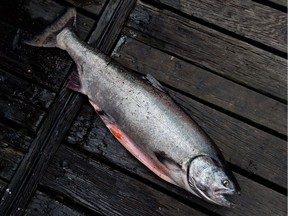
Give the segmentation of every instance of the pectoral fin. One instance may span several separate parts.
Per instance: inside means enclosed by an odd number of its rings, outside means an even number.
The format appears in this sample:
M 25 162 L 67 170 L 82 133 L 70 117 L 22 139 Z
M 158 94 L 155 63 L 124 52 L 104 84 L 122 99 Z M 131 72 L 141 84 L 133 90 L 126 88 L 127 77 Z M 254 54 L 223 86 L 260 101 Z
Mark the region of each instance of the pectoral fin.
M 171 158 L 167 156 L 165 152 L 161 151 L 159 152 L 155 152 L 154 151 L 155 155 L 159 161 L 161 163 L 171 172 L 177 172 L 181 171 L 181 166 L 175 161 Z
M 159 164 L 157 164 L 157 161 L 153 160 L 151 156 L 150 156 L 139 147 L 135 142 L 130 139 L 128 135 L 126 135 L 124 131 L 120 129 L 120 127 L 113 120 L 111 121 L 109 120 L 109 116 L 103 116 L 100 111 L 100 114 L 98 111 L 98 113 L 103 121 L 107 127 L 118 141 L 135 157 L 153 172 L 161 178 L 166 181 L 173 184 L 177 184 L 168 176 L 167 175 L 167 171 L 164 170 L 167 168 L 159 166 Z
M 153 87 L 154 87 L 158 89 L 160 91 L 164 93 L 167 93 L 164 87 L 165 86 L 162 86 L 160 82 L 150 74 L 148 74 L 142 78 L 146 79 Z

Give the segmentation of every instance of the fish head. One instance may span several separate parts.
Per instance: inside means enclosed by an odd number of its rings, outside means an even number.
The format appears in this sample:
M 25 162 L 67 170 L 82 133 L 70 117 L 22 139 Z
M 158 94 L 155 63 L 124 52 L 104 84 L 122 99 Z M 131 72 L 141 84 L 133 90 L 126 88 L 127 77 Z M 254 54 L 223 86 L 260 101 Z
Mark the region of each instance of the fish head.
M 223 206 L 230 207 L 235 204 L 228 200 L 229 196 L 240 193 L 240 188 L 232 172 L 224 165 L 217 160 L 205 155 L 192 159 L 189 165 L 187 176 L 188 180 L 189 190 L 191 191 L 200 197 L 210 202 Z

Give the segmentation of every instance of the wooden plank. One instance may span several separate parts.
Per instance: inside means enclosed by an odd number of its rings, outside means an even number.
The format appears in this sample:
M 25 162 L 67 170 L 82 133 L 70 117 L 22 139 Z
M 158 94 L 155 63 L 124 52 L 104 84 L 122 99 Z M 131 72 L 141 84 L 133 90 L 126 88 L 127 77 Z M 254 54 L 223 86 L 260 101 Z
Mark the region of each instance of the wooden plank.
M 10 96 L 32 104 L 35 106 L 39 106 L 39 107 L 48 109 L 52 102 L 56 94 L 48 90 L 42 88 L 32 83 L 25 80 L 21 79 L 18 77 L 3 71 L 4 70 L 0 70 L 0 92 Z
M 21 214 L 29 199 L 35 190 L 42 176 L 45 172 L 50 159 L 52 158 L 54 154 L 72 123 L 74 117 L 82 104 L 82 97 L 78 94 L 72 93 L 64 88 L 60 93 L 54 104 L 50 110 L 45 121 L 39 131 L 31 146 L 28 154 L 24 158 L 17 173 L 13 177 L 9 186 L 11 194 L 4 193 L 2 198 L 3 200 L 0 204 L 0 215 L 19 215 Z M 34 55 L 34 59 L 32 59 L 36 66 L 42 63 L 37 61 L 38 56 Z M 112 31 L 120 32 L 119 26 L 114 26 Z M 50 51 L 46 49 L 42 49 L 46 53 Z M 117 12 L 121 15 L 121 10 Z M 103 49 L 108 49 L 104 45 Z M 37 48 L 33 48 L 35 53 Z M 49 54 L 49 58 L 54 55 Z M 127 10 L 127 8 L 122 8 L 123 10 Z M 121 16 L 124 20 L 126 17 Z M 39 48 L 39 53 L 42 48 Z M 51 68 L 51 63 L 48 67 Z M 60 74 L 63 74 L 62 69 Z M 67 65 L 67 58 L 65 62 Z M 1 58 L 0 60 L 0 66 L 1 64 Z
M 154 0 L 154 2 L 165 4 L 184 13 L 221 27 L 237 34 L 261 43 L 284 52 L 287 52 L 287 43 L 286 41 L 287 37 L 286 30 L 287 24 L 286 13 L 262 4 L 249 0 L 245 0 L 239 1 L 235 0 L 229 1 L 205 0 L 198 1 L 188 0 L 180 1 L 158 0 Z
M 217 145 L 222 151 L 227 161 L 247 171 L 270 181 L 282 187 L 286 188 L 286 171 L 287 167 L 286 158 L 286 148 L 285 141 L 246 124 L 240 121 L 230 117 L 218 111 L 212 109 L 186 97 L 175 94 L 174 96 L 182 106 L 188 109 L 189 113 L 192 117 L 208 134 L 215 141 Z M 127 154 L 121 155 L 119 148 L 115 147 L 110 137 L 109 133 L 91 108 L 85 108 L 77 119 L 70 131 L 67 140 L 76 146 L 80 145 L 86 150 L 92 153 L 96 153 L 100 157 L 107 158 L 115 163 L 118 161 L 126 160 Z
M 50 109 L 45 122 L 42 125 L 28 152 L 23 159 L 16 174 L 12 177 L 9 187 L 11 194 L 6 192 L 3 196 L 3 200 L 0 204 L 0 215 L 20 215 L 22 211 L 28 202 L 29 198 L 33 193 L 42 176 L 45 172 L 49 161 L 56 151 L 61 142 L 64 138 L 66 130 L 69 128 L 72 121 L 81 105 L 80 95 L 76 95 L 67 89 L 63 89 L 60 93 L 51 109 Z
M 111 50 L 116 41 L 127 18 L 135 4 L 136 0 L 122 1 L 111 0 L 108 4 L 103 13 L 103 15 L 100 19 L 98 24 L 93 32 L 92 31 L 91 37 L 88 43 L 95 47 L 99 48 L 101 51 L 108 54 Z
M 11 179 L 18 167 L 20 163 L 23 158 L 23 153 L 20 152 L 9 146 L 2 146 L 1 144 L 0 149 L 0 177 L 8 181 L 11 180 Z
M 172 53 L 193 63 L 199 65 L 236 82 L 240 83 L 284 101 L 286 101 L 287 90 L 286 81 L 286 60 L 282 58 L 226 35 L 216 31 L 185 18 L 164 10 L 163 11 L 141 3 L 139 3 L 130 16 L 130 19 L 127 25 L 137 30 L 134 35 L 136 39 L 167 52 Z
M 166 84 L 203 100 L 242 117 L 263 126 L 282 134 L 286 135 L 287 130 L 286 119 L 286 115 L 287 106 L 284 104 L 230 81 L 201 68 L 149 46 L 145 44 L 130 38 L 124 35 L 119 40 L 112 54 L 113 58 L 125 66 L 142 74 L 151 74 L 160 81 Z M 125 30 L 129 35 L 133 35 L 133 30 L 127 29 Z
M 39 191 L 36 191 L 31 201 L 28 206 L 25 210 L 25 215 L 30 216 L 49 215 L 53 216 L 51 215 L 57 216 L 55 215 L 68 216 L 83 216 L 88 214 L 83 213 L 85 212 L 75 210 L 75 209 L 71 208 L 64 204 L 50 197 L 46 194 Z
M 65 8 L 68 8 L 67 4 L 63 0 L 64 5 L 57 2 L 53 0 L 28 0 L 24 1 L 20 0 L 13 0 L 0 5 L 0 19 L 12 25 L 34 34 L 38 34 L 42 30 L 60 15 L 64 12 Z M 106 0 L 100 0 L 96 2 L 90 1 L 86 1 L 86 7 L 85 2 L 81 1 L 66 0 L 69 2 L 78 7 L 83 9 L 86 8 L 90 11 L 95 15 L 99 15 Z M 87 27 L 91 29 L 92 25 L 89 24 L 96 21 L 93 19 L 83 15 L 81 13 L 77 13 L 78 20 L 85 19 L 87 20 Z M 79 25 L 78 31 L 82 34 L 86 32 L 87 37 L 87 31 L 81 29 L 85 29 L 85 25 Z M 92 7 L 88 6 L 89 3 Z
M 82 1 L 76 0 L 65 0 L 65 1 L 70 3 L 71 4 L 75 7 L 78 7 L 91 13 L 95 15 L 99 15 L 103 8 L 107 0 L 99 0 L 95 1 L 87 0 L 80 0 Z
M 0 132 L 1 130 L 0 137 L 0 145 L 3 149 L 4 148 L 11 146 L 15 149 L 18 149 L 27 152 L 32 142 L 32 138 L 26 135 L 25 134 L 25 129 L 22 129 L 22 131 L 16 130 L 9 127 L 5 125 L 0 123 Z
M 24 45 L 22 40 L 28 38 L 27 34 L 10 25 L 0 21 L 0 32 L 4 32 L 0 36 L 0 67 L 4 70 L 18 75 L 24 77 L 53 91 L 58 91 L 67 75 L 69 69 L 72 64 L 72 62 L 68 56 L 64 51 L 57 49 L 46 49 L 28 46 L 29 45 Z M 79 25 L 78 32 L 79 36 L 83 39 L 86 38 L 95 21 L 80 14 L 79 15 L 77 21 Z M 48 22 L 42 23 L 41 28 L 37 29 L 37 31 L 46 27 L 46 23 L 51 23 L 50 18 Z M 52 20 L 56 18 L 51 13 L 50 17 Z
M 165 182 L 159 178 L 150 171 L 136 159 L 114 138 L 95 113 L 89 105 L 83 107 L 68 135 L 67 141 L 73 146 L 88 152 L 96 158 L 102 158 L 116 165 L 132 173 L 140 176 L 148 182 L 158 185 L 157 188 L 164 188 L 173 194 L 183 198 L 192 206 L 195 203 L 221 215 L 271 215 L 271 212 L 275 211 L 279 215 L 285 211 L 285 203 L 286 197 L 264 186 L 242 176 L 237 174 L 236 176 L 242 189 L 242 195 L 239 197 L 234 197 L 234 201 L 239 204 L 236 208 L 228 209 L 209 204 L 197 198 L 188 192 L 182 190 Z M 239 151 L 236 160 L 241 160 L 245 162 L 247 159 Z M 224 153 L 228 161 L 232 156 Z M 230 137 L 226 135 L 226 139 L 229 140 L 232 136 Z M 215 119 L 215 115 L 210 117 L 211 119 Z M 252 157 L 247 160 L 251 160 L 255 161 Z M 282 172 L 283 178 L 285 178 L 285 174 Z M 54 178 L 51 177 L 51 183 Z
M 0 92 L 0 117 L 8 119 L 34 132 L 36 132 L 36 131 L 45 115 L 45 112 L 39 109 L 39 107 L 32 106 L 32 105 L 23 101 L 18 99 L 12 98 Z
M 0 194 L 3 192 L 7 185 L 8 184 L 4 181 L 0 179 Z
M 248 171 L 272 182 L 284 188 L 287 188 L 287 182 L 286 178 L 287 168 L 287 160 L 286 141 L 278 138 L 231 117 L 211 108 L 205 106 L 193 100 L 174 91 L 170 90 L 171 95 L 185 110 L 209 135 L 217 144 L 224 154 L 229 162 L 238 166 Z
M 5 71 L 8 71 L 19 76 L 24 77 L 30 81 L 30 80 L 53 91 L 58 91 L 67 74 L 69 69 L 72 64 L 72 61 L 68 60 L 69 58 L 67 54 L 62 50 L 38 48 L 24 45 L 17 41 L 23 36 L 18 36 L 19 39 L 17 39 L 17 29 L 5 23 L 0 22 L 0 32 L 3 32 L 0 36 L 0 68 Z
M 162 187 L 177 195 L 206 208 L 221 215 L 271 215 L 274 211 L 274 215 L 280 215 L 285 212 L 285 203 L 286 197 L 262 185 L 244 177 L 238 174 L 236 176 L 242 189 L 241 197 L 236 196 L 234 201 L 240 205 L 235 208 L 229 209 L 223 208 L 208 204 L 185 191 L 182 190 L 165 182 L 152 173 L 137 160 L 114 138 L 89 105 L 83 107 L 68 135 L 67 140 L 70 145 L 87 151 L 96 158 L 102 158 L 120 167 Z M 264 148 L 261 152 L 253 149 L 248 149 L 253 140 L 248 140 L 246 144 L 241 143 L 241 137 L 237 136 L 237 131 L 233 134 L 225 133 L 226 143 L 223 144 L 222 140 L 215 140 L 216 131 L 212 135 L 217 144 L 222 150 L 227 159 L 232 163 L 240 161 L 245 167 L 242 168 L 258 173 L 259 163 L 267 162 L 266 169 L 273 160 L 273 156 L 267 161 L 264 160 L 267 158 L 259 157 L 263 154 L 269 154 L 268 150 Z M 203 116 L 204 122 L 209 118 L 219 124 L 211 126 L 214 128 L 209 128 L 209 124 L 205 129 L 209 129 L 209 136 L 211 129 L 216 130 L 224 121 L 219 121 L 221 116 L 210 113 Z M 233 145 L 237 142 L 236 146 L 230 152 L 225 149 L 225 145 Z M 282 166 L 285 164 L 285 158 L 282 158 L 279 165 Z M 285 181 L 285 170 L 279 172 Z M 201 106 L 196 106 L 194 110 L 204 110 Z M 284 143 L 271 143 L 275 149 L 275 145 L 284 144 Z M 273 170 L 268 168 L 265 173 L 266 175 Z M 250 133 L 257 138 L 259 133 L 253 134 L 254 130 Z M 267 140 L 263 145 L 269 144 L 271 140 Z M 197 117 L 198 122 L 202 117 Z M 280 154 L 284 154 L 279 149 Z M 273 167 L 277 169 L 277 164 Z M 274 159 L 277 157 L 275 152 Z M 231 130 L 236 129 L 234 126 Z M 247 131 L 251 129 L 247 127 Z M 247 151 L 243 151 L 246 147 Z M 235 124 L 240 123 L 235 121 Z M 220 133 L 222 128 L 219 128 Z M 283 152 L 285 147 L 283 145 Z M 228 123 L 227 128 L 230 126 Z M 257 162 L 258 158 L 260 162 Z M 206 126 L 202 124 L 201 126 Z
M 48 169 L 41 184 L 46 187 L 51 188 L 72 198 L 82 205 L 100 214 L 109 215 L 189 215 L 193 214 L 200 215 L 206 215 L 196 210 L 191 207 L 180 202 L 152 188 L 141 182 L 123 174 L 106 165 L 100 163 L 65 146 L 61 146 Z

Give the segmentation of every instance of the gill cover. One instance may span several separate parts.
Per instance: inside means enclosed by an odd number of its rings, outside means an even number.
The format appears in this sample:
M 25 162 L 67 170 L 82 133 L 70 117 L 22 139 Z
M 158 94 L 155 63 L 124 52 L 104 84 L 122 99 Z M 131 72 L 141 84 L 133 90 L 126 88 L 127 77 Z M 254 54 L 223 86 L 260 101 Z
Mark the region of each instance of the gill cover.
M 202 155 L 195 158 L 191 161 L 188 171 L 188 177 L 187 175 L 189 185 L 192 190 L 200 197 L 212 203 L 215 203 L 223 206 L 230 207 L 234 204 L 227 199 L 227 195 L 232 195 L 236 193 L 239 193 L 240 189 L 238 184 L 234 176 L 230 170 L 226 168 L 226 164 L 222 164 L 221 162 L 206 155 Z

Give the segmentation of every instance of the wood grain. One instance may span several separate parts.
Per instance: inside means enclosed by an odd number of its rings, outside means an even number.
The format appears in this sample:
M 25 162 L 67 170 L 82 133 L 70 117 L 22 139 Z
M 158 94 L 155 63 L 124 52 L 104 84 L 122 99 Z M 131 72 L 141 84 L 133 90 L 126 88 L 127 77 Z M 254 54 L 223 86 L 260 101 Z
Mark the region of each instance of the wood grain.
M 0 194 L 3 192 L 6 187 L 7 184 L 8 183 L 0 179 Z
M 283 52 L 287 52 L 287 43 L 286 41 L 287 37 L 286 28 L 287 24 L 286 13 L 280 11 L 271 7 L 254 2 L 250 0 L 245 0 L 239 1 L 235 0 L 229 1 L 207 0 L 196 1 L 192 0 L 175 1 L 163 0 L 154 0 L 154 2 L 159 2 L 174 8 L 184 13 L 221 27 L 235 33 L 266 45 L 279 50 Z
M 80 0 L 82 1 L 76 0 L 63 0 L 70 3 L 75 7 L 78 7 L 91 13 L 95 15 L 99 15 L 103 8 L 107 0 L 99 0 L 95 1 L 91 0 Z
M 263 126 L 282 134 L 286 135 L 287 130 L 286 119 L 286 105 L 228 80 L 218 76 L 208 71 L 161 51 L 123 35 L 116 46 L 118 48 L 113 51 L 112 56 L 114 59 L 127 67 L 144 75 L 151 74 L 160 81 L 166 84 L 203 100 L 242 117 Z M 127 29 L 124 31 L 133 37 L 133 30 Z
M 46 49 L 33 47 L 26 45 L 22 43 L 21 39 L 25 38 L 25 34 L 23 34 L 14 27 L 5 23 L 0 22 L 0 32 L 3 32 L 0 36 L 0 68 L 5 71 L 12 73 L 18 76 L 23 77 L 28 80 L 36 83 L 42 86 L 47 89 L 54 91 L 58 91 L 67 74 L 69 69 L 72 64 L 72 61 L 70 61 L 68 55 L 64 51 L 53 49 Z
M 184 96 L 175 93 L 173 96 L 188 112 L 191 116 L 208 134 L 215 141 L 217 145 L 222 151 L 227 161 L 241 168 L 283 187 L 286 187 L 286 179 L 285 175 L 287 166 L 286 161 L 286 150 L 285 141 L 246 124 L 240 121 L 230 117 L 218 111 L 212 109 Z M 79 146 L 90 152 L 95 153 L 100 157 L 108 158 L 115 163 L 118 163 L 117 160 L 126 160 L 127 154 L 121 155 L 119 149 L 115 147 L 109 133 L 91 108 L 85 108 L 71 128 L 68 138 L 69 143 Z M 132 164 L 131 166 L 135 167 L 139 164 Z M 128 164 L 122 165 L 123 167 Z
M 18 76 L 24 77 L 30 81 L 34 82 L 46 88 L 55 92 L 58 91 L 64 80 L 72 63 L 69 56 L 65 52 L 58 49 L 46 49 L 28 46 L 23 44 L 23 40 L 31 37 L 31 35 L 8 24 L 0 21 L 0 32 L 4 32 L 0 36 L 0 67 L 2 70 L 10 72 Z M 95 21 L 89 18 L 79 14 L 77 21 L 80 27 L 77 30 L 79 35 L 82 39 L 86 38 Z M 47 21 L 45 24 L 41 23 L 41 28 L 37 28 L 37 33 L 45 27 L 52 21 Z M 49 19 L 54 20 L 57 16 L 54 17 L 51 13 Z M 29 30 L 33 29 L 32 25 Z M 30 21 L 26 20 L 28 22 L 32 22 L 30 19 Z
M 134 5 L 137 0 L 132 0 L 126 1 L 123 0 L 119 1 L 113 0 L 109 2 L 108 7 L 104 10 L 103 15 L 99 21 L 99 22 L 95 29 L 92 33 L 90 39 L 88 43 L 95 47 L 99 48 L 101 51 L 107 54 L 110 52 L 117 39 L 117 38 L 120 33 L 122 28 Z
M 109 215 L 197 215 L 206 215 L 194 209 L 192 206 L 185 205 L 178 201 L 148 186 L 143 183 L 121 173 L 121 172 L 114 170 L 110 167 L 93 160 L 82 154 L 64 146 L 61 146 L 42 181 L 41 185 L 51 188 L 71 197 L 82 205 L 100 214 Z
M 17 26 L 26 31 L 33 34 L 38 34 L 42 30 L 48 25 L 52 23 L 58 16 L 62 14 L 69 5 L 71 7 L 71 3 L 81 9 L 85 8 L 95 15 L 99 15 L 105 2 L 104 0 L 100 0 L 96 2 L 90 1 L 86 1 L 86 7 L 85 2 L 79 1 L 67 0 L 70 4 L 65 3 L 65 0 L 60 1 L 61 2 L 65 4 L 58 3 L 59 1 L 49 0 L 28 0 L 24 1 L 20 0 L 12 0 L 0 5 L 0 19 L 14 26 Z M 96 21 L 92 19 L 80 13 L 77 13 L 78 20 L 86 19 L 87 24 Z M 85 25 L 79 25 L 78 31 L 81 32 L 80 35 L 86 32 L 86 37 L 88 32 L 84 28 L 91 28 L 91 26 Z M 87 5 L 90 4 L 90 6 Z M 13 16 L 10 15 L 13 14 Z
M 68 129 L 81 105 L 80 95 L 76 95 L 67 89 L 63 89 L 60 93 L 51 109 L 50 110 L 36 137 L 32 143 L 28 153 L 24 157 L 19 166 L 18 170 L 11 180 L 9 186 L 11 194 L 6 192 L 3 196 L 3 200 L 0 204 L 0 215 L 20 215 L 28 202 L 29 198 L 33 193 L 46 170 L 49 161 L 55 153 L 65 136 L 64 132 Z M 67 113 L 67 115 L 63 115 L 63 113 Z
M 25 215 L 30 216 L 37 216 L 41 215 L 50 216 L 54 216 L 58 215 L 65 216 L 83 216 L 88 214 L 75 210 L 60 202 L 39 191 L 36 191 L 31 201 L 25 210 Z
M 11 97 L 16 98 L 31 104 L 38 107 L 48 109 L 52 102 L 55 96 L 55 93 L 43 88 L 25 80 L 21 79 L 18 77 L 8 73 L 1 70 L 0 71 L 0 92 L 10 96 Z
M 208 69 L 220 75 L 251 88 L 280 99 L 286 102 L 286 61 L 282 58 L 257 48 L 251 45 L 216 31 L 185 18 L 164 10 L 163 11 L 144 4 L 139 3 L 130 15 L 130 19 L 127 25 L 139 31 L 134 33 L 134 37 L 139 40 L 159 49 L 173 54 L 200 66 Z
M 45 113 L 45 112 L 37 107 L 30 105 L 30 104 L 18 99 L 15 99 L 3 94 L 0 91 L 0 117 L 3 118 L 7 119 L 22 126 L 22 127 L 26 127 L 29 130 L 36 132 L 40 124 L 44 117 Z
M 171 95 L 186 111 L 208 134 L 216 143 L 222 151 L 229 162 L 238 166 L 252 173 L 262 177 L 285 188 L 287 187 L 286 182 L 287 165 L 286 161 L 287 155 L 285 141 L 240 121 L 226 115 L 211 108 L 205 106 L 193 100 L 174 91 L 170 90 L 169 91 Z
M 8 181 L 11 180 L 11 179 L 18 167 L 18 166 L 23 158 L 23 153 L 20 152 L 9 146 L 0 146 L 0 177 Z
M 1 123 L 0 124 L 0 132 L 1 130 L 0 137 L 0 146 L 3 148 L 9 147 L 10 146 L 18 150 L 20 150 L 26 152 L 27 152 L 31 144 L 33 139 L 25 134 L 25 129 L 16 130 L 9 127 L 8 126 Z
M 193 206 L 195 203 L 221 215 L 269 215 L 273 210 L 281 215 L 281 213 L 285 212 L 285 196 L 240 175 L 236 176 L 242 189 L 242 195 L 239 197 L 235 196 L 233 200 L 240 205 L 233 209 L 227 209 L 219 207 L 215 205 L 209 204 L 187 192 L 179 188 L 166 183 L 155 175 L 136 159 L 114 138 L 95 113 L 91 107 L 87 105 L 82 108 L 80 113 L 70 131 L 67 140 L 70 145 L 90 153 L 90 158 L 93 154 L 95 159 L 101 159 L 109 161 L 109 164 L 113 163 L 117 166 L 141 177 L 157 185 L 156 188 L 164 188 L 175 197 L 182 197 L 189 205 Z M 245 157 L 240 153 L 235 160 L 244 161 L 241 163 L 246 163 L 246 160 L 253 160 L 253 158 Z M 270 199 L 279 202 L 275 210 L 273 206 L 276 203 L 270 203 Z M 224 154 L 229 161 L 235 154 L 231 156 L 224 153 Z M 233 136 L 225 135 L 227 141 Z M 226 148 L 222 143 L 221 149 Z M 216 116 L 210 116 L 213 120 Z M 247 204 L 251 207 L 246 208 Z M 241 146 L 238 142 L 237 146 Z M 284 173 L 281 174 L 285 177 Z

